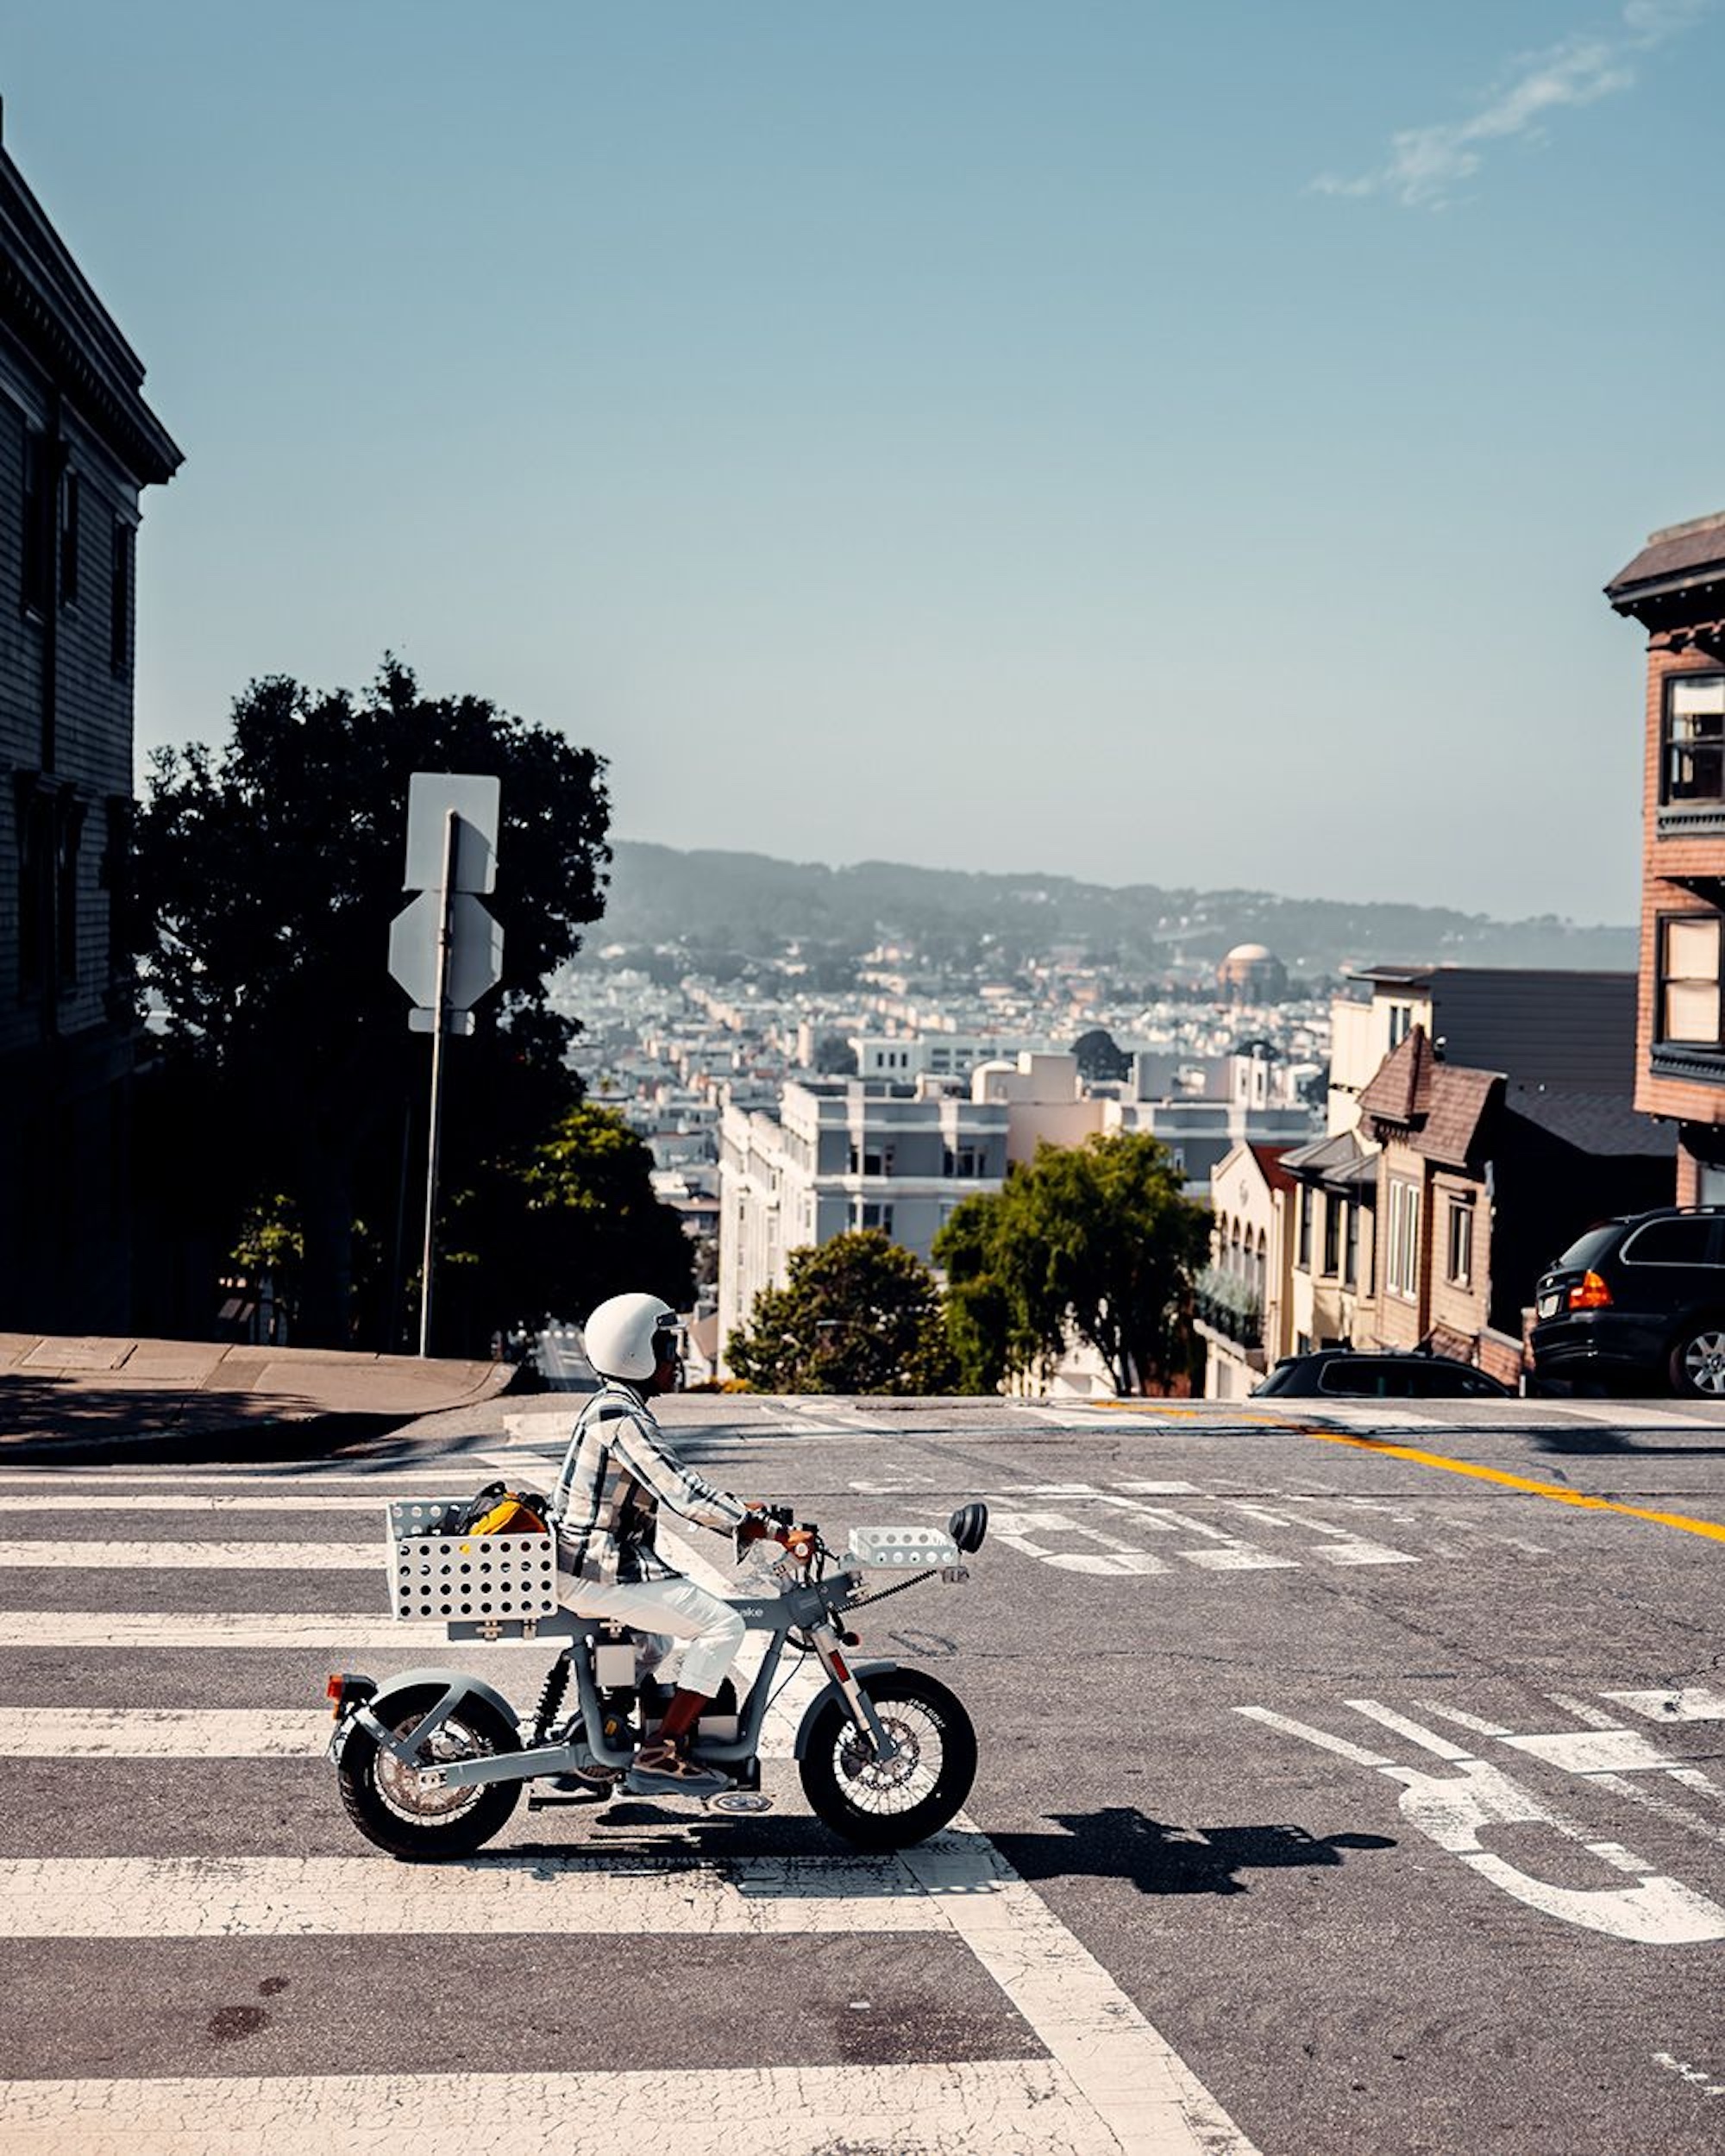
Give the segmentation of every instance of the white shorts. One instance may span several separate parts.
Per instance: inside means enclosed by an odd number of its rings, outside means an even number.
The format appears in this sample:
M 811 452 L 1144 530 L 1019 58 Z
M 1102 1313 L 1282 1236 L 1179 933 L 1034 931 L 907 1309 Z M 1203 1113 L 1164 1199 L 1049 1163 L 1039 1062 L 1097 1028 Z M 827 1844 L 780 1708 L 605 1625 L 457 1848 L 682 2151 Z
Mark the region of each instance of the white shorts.
M 564 1576 L 559 1581 L 561 1604 L 580 1615 L 614 1619 L 641 1636 L 637 1658 L 656 1670 L 683 1643 L 687 1643 L 679 1678 L 681 1688 L 710 1697 L 715 1695 L 735 1660 L 747 1632 L 743 1619 L 733 1605 L 680 1576 L 653 1581 L 604 1583 Z

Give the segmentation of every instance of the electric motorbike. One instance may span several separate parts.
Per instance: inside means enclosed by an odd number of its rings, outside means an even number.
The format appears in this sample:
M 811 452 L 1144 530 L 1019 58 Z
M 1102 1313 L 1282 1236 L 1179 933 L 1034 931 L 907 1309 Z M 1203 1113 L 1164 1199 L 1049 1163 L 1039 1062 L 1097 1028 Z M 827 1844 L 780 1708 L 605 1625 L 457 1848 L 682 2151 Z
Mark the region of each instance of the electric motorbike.
M 618 1792 L 688 1801 L 685 1790 L 633 1774 L 634 1752 L 656 1725 L 657 1689 L 637 1682 L 633 1638 L 618 1623 L 574 1614 L 555 1604 L 555 1536 L 464 1537 L 437 1532 L 438 1507 L 391 1507 L 397 1615 L 443 1614 L 450 1640 L 563 1639 L 531 1715 L 521 1715 L 492 1684 L 452 1667 L 412 1668 L 382 1683 L 346 1670 L 331 1676 L 326 1690 L 336 1726 L 329 1749 L 348 1815 L 369 1842 L 404 1860 L 433 1860 L 471 1855 L 501 1831 L 529 1783 L 550 1783 L 532 1802 L 602 1803 Z M 740 1702 L 728 1683 L 694 1727 L 687 1752 L 707 1774 L 699 1801 L 717 1815 L 743 1816 L 771 1809 L 760 1788 L 761 1735 L 787 1657 L 814 1656 L 825 1681 L 802 1715 L 793 1747 L 804 1794 L 824 1824 L 852 1844 L 874 1852 L 910 1846 L 947 1826 L 968 1796 L 978 1760 L 975 1730 L 961 1702 L 926 1673 L 886 1660 L 850 1660 L 851 1612 L 932 1580 L 961 1581 L 987 1532 L 988 1508 L 978 1501 L 957 1508 L 942 1530 L 921 1526 L 853 1530 L 843 1555 L 805 1522 L 806 1557 L 787 1554 L 770 1568 L 772 1592 L 731 1597 L 750 1632 L 768 1634 L 757 1673 Z M 769 1507 L 768 1518 L 788 1528 L 790 1513 Z

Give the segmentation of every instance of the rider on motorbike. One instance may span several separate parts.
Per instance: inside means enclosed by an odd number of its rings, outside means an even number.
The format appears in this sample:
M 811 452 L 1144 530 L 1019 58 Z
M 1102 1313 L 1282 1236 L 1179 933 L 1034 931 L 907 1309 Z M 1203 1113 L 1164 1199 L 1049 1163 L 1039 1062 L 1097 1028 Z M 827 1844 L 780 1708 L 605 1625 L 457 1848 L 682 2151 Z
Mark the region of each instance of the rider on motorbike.
M 559 1600 L 580 1615 L 615 1619 L 641 1637 L 639 1651 L 656 1667 L 687 1642 L 679 1683 L 655 1737 L 636 1752 L 636 1774 L 672 1784 L 704 1783 L 708 1777 L 687 1756 L 687 1742 L 703 1708 L 717 1693 L 741 1647 L 746 1627 L 733 1606 L 681 1575 L 660 1554 L 655 1543 L 659 1505 L 703 1527 L 735 1532 L 739 1546 L 769 1535 L 800 1553 L 800 1531 L 772 1528 L 761 1516 L 762 1507 L 719 1490 L 683 1465 L 671 1451 L 648 1401 L 675 1389 L 681 1379 L 681 1328 L 676 1315 L 659 1297 L 628 1293 L 607 1300 L 590 1314 L 585 1330 L 586 1357 L 603 1382 L 577 1422 L 552 1495 L 558 1534 Z

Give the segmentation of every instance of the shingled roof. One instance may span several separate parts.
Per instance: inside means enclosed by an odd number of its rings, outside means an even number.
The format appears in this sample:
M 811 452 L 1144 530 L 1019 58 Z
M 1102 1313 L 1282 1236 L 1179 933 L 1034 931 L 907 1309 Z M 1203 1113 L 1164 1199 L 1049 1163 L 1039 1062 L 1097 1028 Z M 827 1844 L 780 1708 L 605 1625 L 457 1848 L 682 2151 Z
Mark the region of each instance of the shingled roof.
M 1640 603 L 1725 583 L 1725 511 L 1653 532 L 1647 546 L 1606 585 L 1605 592 L 1614 607 L 1621 612 L 1633 612 Z
M 1506 1092 L 1506 1104 L 1513 1113 L 1521 1116 L 1584 1153 L 1602 1156 L 1673 1157 L 1678 1134 L 1672 1124 L 1658 1122 L 1635 1111 L 1631 1101 L 1621 1096 L 1547 1089 L 1538 1086 L 1512 1083 Z
M 1410 1127 L 1428 1111 L 1431 1079 L 1436 1059 L 1423 1026 L 1415 1025 L 1385 1059 L 1358 1097 L 1360 1114 Z
M 1438 1057 L 1422 1027 L 1415 1025 L 1385 1060 L 1358 1096 L 1359 1112 L 1377 1125 L 1397 1125 L 1415 1150 L 1433 1160 L 1457 1166 L 1468 1166 L 1481 1123 L 1502 1079 L 1502 1074 L 1446 1063 Z
M 1412 1138 L 1413 1149 L 1429 1159 L 1458 1168 L 1471 1167 L 1480 1127 L 1497 1088 L 1503 1083 L 1500 1074 L 1437 1062 L 1432 1069 L 1428 1107 L 1423 1124 Z

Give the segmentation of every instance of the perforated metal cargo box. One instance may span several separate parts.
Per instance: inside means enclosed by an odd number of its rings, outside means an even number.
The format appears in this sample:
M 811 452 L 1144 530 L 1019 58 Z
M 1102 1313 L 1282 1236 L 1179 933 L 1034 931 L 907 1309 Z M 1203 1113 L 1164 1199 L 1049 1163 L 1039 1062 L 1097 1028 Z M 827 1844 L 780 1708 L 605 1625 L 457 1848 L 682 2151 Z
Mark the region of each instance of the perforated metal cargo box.
M 962 1559 L 957 1545 L 944 1530 L 922 1526 L 894 1526 L 853 1528 L 849 1536 L 849 1553 L 859 1564 L 870 1569 L 929 1569 L 957 1566 Z
M 551 1616 L 558 1610 L 555 1536 L 550 1533 L 477 1536 L 440 1532 L 442 1521 L 455 1514 L 465 1500 L 398 1501 L 387 1507 L 388 1567 L 392 1614 L 398 1620 L 530 1620 Z

